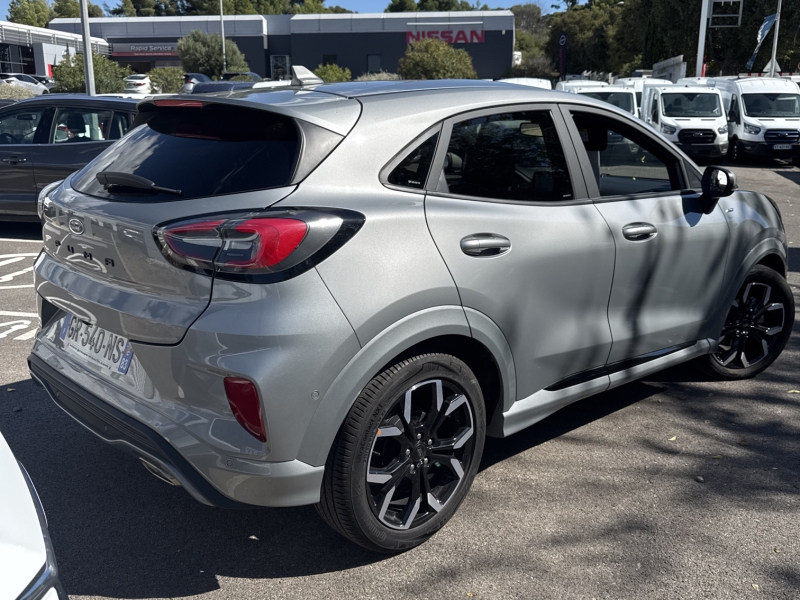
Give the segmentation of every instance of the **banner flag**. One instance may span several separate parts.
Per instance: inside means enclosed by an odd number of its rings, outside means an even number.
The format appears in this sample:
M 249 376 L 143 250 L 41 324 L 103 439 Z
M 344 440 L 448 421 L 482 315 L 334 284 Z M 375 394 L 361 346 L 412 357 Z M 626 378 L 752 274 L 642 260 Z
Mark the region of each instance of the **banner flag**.
M 746 71 L 751 71 L 758 52 L 763 41 L 769 32 L 776 19 L 776 14 L 766 16 L 758 32 L 757 37 L 757 45 L 753 54 L 746 65 Z

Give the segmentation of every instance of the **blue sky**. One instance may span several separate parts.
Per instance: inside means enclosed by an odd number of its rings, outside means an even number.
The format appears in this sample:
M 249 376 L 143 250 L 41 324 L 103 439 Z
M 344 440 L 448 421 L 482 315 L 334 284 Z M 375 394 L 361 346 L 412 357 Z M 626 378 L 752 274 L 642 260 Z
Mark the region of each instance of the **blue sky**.
M 362 13 L 377 12 L 382 12 L 391 0 L 327 0 L 325 4 L 332 5 L 338 5 L 348 9 Z M 486 4 L 493 8 L 501 7 L 505 8 L 512 5 L 526 2 L 526 0 L 481 0 L 482 4 Z M 0 0 L 0 20 L 5 20 L 8 9 L 9 0 Z M 550 5 L 554 3 L 552 0 L 541 0 L 536 3 L 541 6 L 544 12 L 551 12 Z M 113 7 L 119 4 L 119 0 L 106 0 L 109 6 Z M 103 1 L 94 0 L 95 3 L 102 6 Z

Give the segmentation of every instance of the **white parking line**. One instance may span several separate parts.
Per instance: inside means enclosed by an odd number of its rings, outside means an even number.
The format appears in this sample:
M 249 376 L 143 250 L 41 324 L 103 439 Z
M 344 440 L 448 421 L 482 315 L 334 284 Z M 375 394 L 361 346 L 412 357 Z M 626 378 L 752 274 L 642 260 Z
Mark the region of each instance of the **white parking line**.
M 33 288 L 34 287 L 33 283 L 28 285 L 22 285 L 4 286 L 0 286 L 0 290 L 9 289 Z
M 43 244 L 42 240 L 34 240 L 18 239 L 0 238 L 0 243 L 5 242 L 15 242 L 34 243 Z
M 13 311 L 0 311 L 0 316 L 23 317 L 38 318 L 38 314 L 36 313 L 19 312 Z

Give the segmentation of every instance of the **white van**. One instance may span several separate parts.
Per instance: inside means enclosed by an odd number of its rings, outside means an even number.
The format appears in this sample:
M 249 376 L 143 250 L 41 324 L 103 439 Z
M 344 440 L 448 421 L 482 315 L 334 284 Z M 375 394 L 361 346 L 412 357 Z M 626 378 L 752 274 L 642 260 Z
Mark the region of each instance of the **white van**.
M 635 116 L 638 116 L 638 107 L 634 88 L 619 86 L 609 86 L 601 87 L 595 86 L 593 87 L 580 87 L 569 90 L 570 92 L 587 96 L 609 103 Z
M 557 82 L 555 90 L 569 91 L 575 88 L 582 87 L 605 87 L 609 85 L 608 83 L 602 81 L 590 80 L 584 80 L 574 79 L 576 80 L 561 81 Z
M 641 111 L 641 119 L 676 144 L 687 154 L 694 156 L 718 157 L 726 155 L 728 149 L 728 128 L 721 95 L 716 88 L 701 86 L 671 86 L 646 86 Z
M 740 161 L 747 156 L 763 156 L 791 158 L 794 166 L 800 166 L 800 95 L 797 83 L 785 78 L 754 77 L 735 79 L 718 78 L 707 82 L 721 93 L 726 112 L 731 143 L 730 158 L 734 161 Z
M 509 83 L 550 90 L 553 90 L 551 81 L 546 79 L 536 78 L 518 77 L 520 78 L 512 78 L 500 79 L 501 82 Z
M 642 98 L 644 86 L 647 84 L 654 85 L 670 85 L 673 83 L 669 80 L 653 78 L 631 77 L 626 78 L 620 78 L 615 81 L 614 85 L 619 86 L 630 87 L 635 90 L 637 98 L 637 106 L 641 107 L 642 103 Z

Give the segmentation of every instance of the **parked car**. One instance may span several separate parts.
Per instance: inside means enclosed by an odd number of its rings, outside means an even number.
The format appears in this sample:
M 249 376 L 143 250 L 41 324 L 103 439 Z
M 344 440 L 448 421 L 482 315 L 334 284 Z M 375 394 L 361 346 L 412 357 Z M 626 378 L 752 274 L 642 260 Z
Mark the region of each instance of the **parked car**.
M 573 93 L 584 95 L 606 102 L 638 117 L 639 113 L 639 108 L 636 102 L 636 94 L 633 88 L 621 86 L 605 86 L 601 88 L 596 87 L 577 87 L 570 90 Z
M 737 192 L 734 173 L 715 166 L 701 171 L 682 151 L 630 114 L 588 97 L 495 82 L 379 81 L 245 90 L 217 96 L 181 96 L 142 102 L 136 128 L 86 167 L 40 194 L 44 248 L 34 267 L 42 326 L 28 360 L 31 372 L 58 405 L 102 439 L 137 456 L 149 471 L 208 504 L 224 507 L 317 505 L 318 513 L 339 533 L 373 551 L 396 552 L 419 545 L 444 526 L 464 499 L 479 467 L 485 435 L 510 436 L 575 401 L 693 359 L 715 378 L 734 380 L 756 376 L 778 357 L 791 334 L 795 302 L 786 281 L 787 245 L 780 214 L 772 201 L 758 192 Z M 616 151 L 620 145 L 636 145 L 638 153 Z
M 569 91 L 575 88 L 601 87 L 605 87 L 609 85 L 607 82 L 594 80 L 580 79 L 574 79 L 576 80 L 558 81 L 556 84 L 556 90 L 563 91 Z
M 125 92 L 133 92 L 147 94 L 160 93 L 161 89 L 156 83 L 151 81 L 148 75 L 138 74 L 128 76 L 124 80 L 125 84 L 124 89 Z
M 41 83 L 29 75 L 20 73 L 0 73 L 0 80 L 4 80 L 8 83 L 21 86 L 29 90 L 35 95 L 40 95 L 49 93 L 48 87 L 42 83 Z
M 0 189 L 0 220 L 28 220 L 37 221 L 36 202 L 39 190 L 52 182 L 64 179 L 66 175 L 83 167 L 127 132 L 136 113 L 136 102 L 132 100 L 54 94 L 20 101 L 0 109 L 0 180 L 4 181 Z
M 551 80 L 539 78 L 521 77 L 516 78 L 509 78 L 501 79 L 502 82 L 528 86 L 542 89 L 553 90 Z
M 706 84 L 721 92 L 725 112 L 722 118 L 726 121 L 731 141 L 728 157 L 735 162 L 740 162 L 754 156 L 781 158 L 790 158 L 795 166 L 800 166 L 800 96 L 797 83 L 785 78 L 754 77 L 737 79 L 719 78 L 710 78 Z
M 202 94 L 238 90 L 244 90 L 253 88 L 255 84 L 253 82 L 239 81 L 230 81 L 216 80 L 218 81 L 200 82 L 194 84 L 191 91 L 192 94 Z
M 238 81 L 243 81 L 245 80 L 254 83 L 262 81 L 261 76 L 254 72 L 227 72 L 222 75 L 221 79 L 224 81 L 230 81 L 235 79 Z
M 55 84 L 55 80 L 49 76 L 31 75 L 35 80 L 42 84 L 46 86 L 50 91 Z
M 184 83 L 180 91 L 181 94 L 193 93 L 192 92 L 195 84 L 203 82 L 210 82 L 211 78 L 206 75 L 199 73 L 184 73 Z
M 0 433 L 0 479 L 2 486 L 0 497 L 0 597 L 14 600 L 69 600 L 59 579 L 55 555 L 48 531 L 48 525 L 40 499 L 26 470 L 15 458 L 4 437 Z
M 687 86 L 671 85 L 669 86 L 645 86 L 641 115 L 642 120 L 681 147 L 684 152 L 693 156 L 715 157 L 726 156 L 729 146 L 728 128 L 721 95 L 717 89 L 701 86 Z

